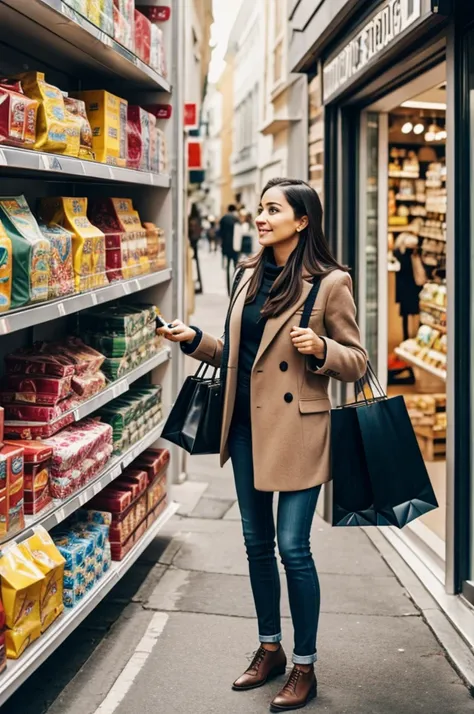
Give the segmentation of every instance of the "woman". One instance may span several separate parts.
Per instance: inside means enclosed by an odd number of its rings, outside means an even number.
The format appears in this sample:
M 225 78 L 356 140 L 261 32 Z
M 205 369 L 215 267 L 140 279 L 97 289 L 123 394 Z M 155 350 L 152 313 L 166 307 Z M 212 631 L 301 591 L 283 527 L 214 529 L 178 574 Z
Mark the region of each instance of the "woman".
M 239 223 L 234 226 L 234 234 L 233 247 L 235 252 L 241 256 L 249 256 L 256 252 L 254 245 L 254 230 L 252 224 L 252 215 L 244 210 L 241 214 Z
M 352 383 L 365 374 L 367 357 L 360 343 L 349 274 L 332 256 L 322 230 L 322 208 L 317 193 L 304 181 L 274 178 L 264 188 L 256 221 L 262 252 L 247 261 L 234 289 L 226 325 L 225 342 L 175 320 L 164 334 L 171 341 L 180 342 L 183 350 L 197 359 L 224 368 L 225 382 L 221 444 L 221 464 L 231 456 L 258 621 L 260 646 L 249 668 L 232 685 L 238 691 L 259 687 L 273 677 L 285 673 L 286 657 L 281 645 L 279 576 L 275 554 L 275 527 L 272 508 L 273 492 L 279 492 L 277 535 L 280 556 L 285 567 L 294 632 L 293 669 L 284 687 L 271 703 L 271 711 L 284 711 L 303 707 L 318 693 L 314 668 L 321 589 L 310 549 L 310 530 L 321 485 L 330 479 L 330 401 L 328 397 L 329 377 Z M 320 280 L 320 289 L 307 328 L 298 326 L 314 279 Z

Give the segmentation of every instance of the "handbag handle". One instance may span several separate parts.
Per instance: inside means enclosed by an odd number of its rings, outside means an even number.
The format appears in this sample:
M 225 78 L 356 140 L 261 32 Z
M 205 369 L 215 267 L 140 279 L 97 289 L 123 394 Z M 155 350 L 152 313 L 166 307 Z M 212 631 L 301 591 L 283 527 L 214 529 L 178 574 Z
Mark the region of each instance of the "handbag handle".
M 313 285 L 304 304 L 303 313 L 300 322 L 300 327 L 304 329 L 308 327 L 311 315 L 312 310 L 316 301 L 320 289 L 321 283 L 321 278 L 316 276 L 313 280 Z

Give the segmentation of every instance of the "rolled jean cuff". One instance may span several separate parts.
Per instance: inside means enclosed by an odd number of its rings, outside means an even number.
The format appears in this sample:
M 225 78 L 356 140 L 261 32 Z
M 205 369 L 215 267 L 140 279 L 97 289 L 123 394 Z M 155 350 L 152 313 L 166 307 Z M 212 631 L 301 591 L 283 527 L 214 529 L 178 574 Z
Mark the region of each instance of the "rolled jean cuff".
M 312 664 L 317 661 L 317 652 L 312 655 L 304 656 L 300 656 L 293 653 L 292 660 L 293 663 L 296 664 L 307 665 Z
M 280 632 L 279 634 L 275 635 L 263 636 L 259 635 L 259 641 L 262 643 L 277 643 L 281 642 L 282 638 L 282 633 Z

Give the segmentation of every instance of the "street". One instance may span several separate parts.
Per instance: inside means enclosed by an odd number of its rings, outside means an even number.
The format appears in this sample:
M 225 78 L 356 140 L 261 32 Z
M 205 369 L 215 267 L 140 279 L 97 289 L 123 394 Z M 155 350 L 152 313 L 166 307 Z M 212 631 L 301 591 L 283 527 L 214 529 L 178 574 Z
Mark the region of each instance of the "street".
M 259 643 L 231 468 L 219 469 L 216 456 L 190 458 L 188 481 L 174 488 L 173 498 L 182 504 L 178 513 L 121 582 L 83 624 L 3 708 L 4 714 L 158 714 L 247 714 L 268 712 L 269 702 L 283 684 L 282 677 L 255 691 L 232 692 L 231 683 L 246 667 Z M 413 602 L 363 531 L 357 528 L 332 528 L 316 515 L 312 532 L 312 546 L 321 581 L 322 603 L 317 671 L 320 691 L 318 699 L 307 706 L 307 711 L 334 714 L 464 714 L 473 711 L 473 700 Z M 204 244 L 200 251 L 204 293 L 196 298 L 197 310 L 192 322 L 215 334 L 221 334 L 227 302 L 224 276 L 219 253 L 209 254 Z M 283 644 L 290 660 L 292 645 L 288 602 L 283 581 Z

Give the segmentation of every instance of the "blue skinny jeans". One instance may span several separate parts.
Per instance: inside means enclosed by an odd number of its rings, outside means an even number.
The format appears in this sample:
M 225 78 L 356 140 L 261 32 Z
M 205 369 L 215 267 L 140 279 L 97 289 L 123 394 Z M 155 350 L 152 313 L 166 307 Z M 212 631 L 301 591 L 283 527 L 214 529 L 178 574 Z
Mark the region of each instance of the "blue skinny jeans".
M 275 552 L 275 535 L 277 535 L 279 553 L 286 572 L 290 607 L 294 631 L 294 644 L 293 663 L 298 664 L 311 664 L 317 660 L 316 641 L 320 608 L 320 589 L 318 577 L 310 547 L 310 534 L 312 521 L 321 487 L 317 486 L 303 491 L 281 492 L 279 496 L 276 534 L 273 512 L 273 493 L 256 490 L 254 486 L 251 431 L 250 422 L 233 421 L 230 434 L 229 446 L 242 521 L 243 533 L 249 564 L 250 578 L 258 621 L 260 643 L 275 643 L 281 641 L 280 594 L 280 581 Z

